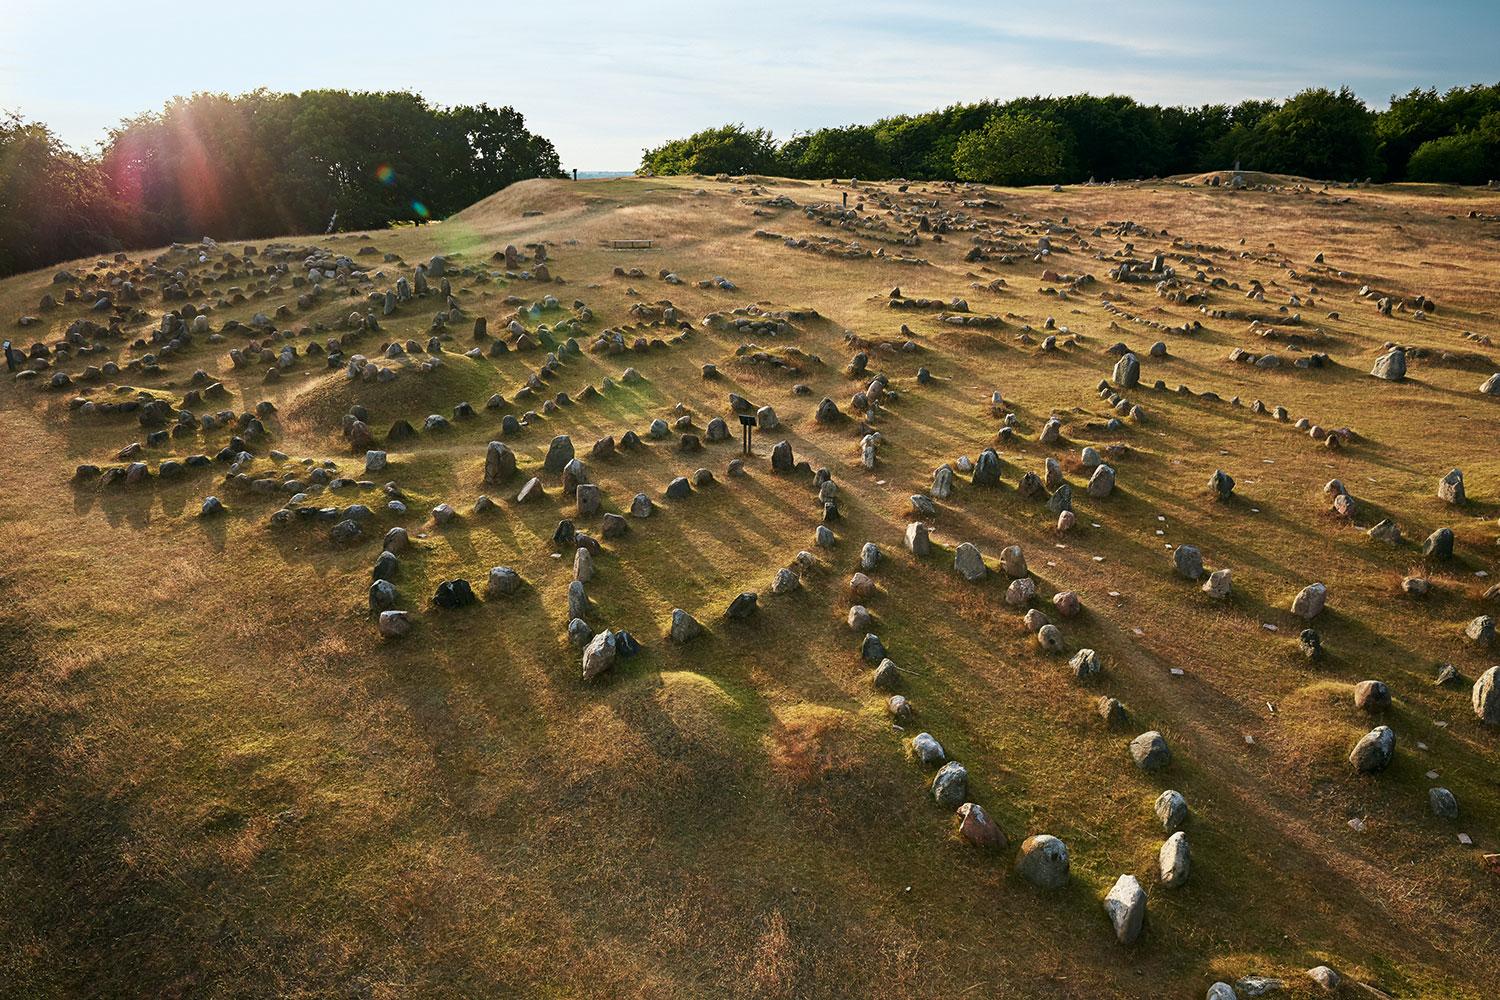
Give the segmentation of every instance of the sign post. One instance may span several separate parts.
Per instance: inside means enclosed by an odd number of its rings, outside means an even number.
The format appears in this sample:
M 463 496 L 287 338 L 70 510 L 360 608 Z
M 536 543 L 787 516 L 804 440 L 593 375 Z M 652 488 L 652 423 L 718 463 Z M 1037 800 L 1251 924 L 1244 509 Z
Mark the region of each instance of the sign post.
M 753 429 L 756 425 L 756 416 L 747 414 L 741 414 L 739 418 L 743 431 L 743 454 L 747 456 L 752 455 L 752 439 Z

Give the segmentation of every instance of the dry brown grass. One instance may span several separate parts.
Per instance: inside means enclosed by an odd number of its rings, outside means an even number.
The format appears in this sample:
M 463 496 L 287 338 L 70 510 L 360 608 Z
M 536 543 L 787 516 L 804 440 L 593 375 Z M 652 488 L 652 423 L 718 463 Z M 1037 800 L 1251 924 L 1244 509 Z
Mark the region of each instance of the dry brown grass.
M 1472 677 L 1493 661 L 1461 640 L 1498 551 L 1500 406 L 1479 397 L 1473 366 L 1414 361 L 1403 386 L 1363 376 L 1386 340 L 1484 354 L 1461 330 L 1499 336 L 1500 232 L 1466 213 L 1500 211 L 1500 193 L 1414 187 L 1274 194 L 1158 185 L 990 192 L 1015 216 L 1092 226 L 1127 219 L 1172 236 L 1130 238 L 1141 253 L 1180 237 L 1209 245 L 1228 279 L 1306 295 L 1266 245 L 1304 269 L 1318 251 L 1354 277 L 1324 282 L 1303 317 L 1327 332 L 1332 370 L 1263 372 L 1224 360 L 1231 347 L 1265 350 L 1238 319 L 1184 337 L 1112 320 L 1095 295 L 1041 297 L 1040 265 L 965 264 L 959 235 L 915 249 L 932 267 L 821 258 L 749 236 L 757 226 L 800 237 L 832 233 L 791 210 L 760 218 L 723 182 L 687 178 L 517 185 L 440 225 L 331 243 L 482 264 L 504 244 L 549 240 L 559 299 L 588 301 L 602 326 L 625 323 L 630 303 L 670 298 L 689 319 L 752 302 L 817 308 L 826 320 L 764 347 L 821 356 L 794 379 L 732 364 L 739 339 L 703 328 L 667 352 L 571 360 L 552 386 L 572 393 L 634 364 L 646 381 L 559 411 L 513 442 L 528 469 L 558 432 L 585 446 L 688 403 L 700 430 L 733 390 L 776 406 L 795 450 L 841 482 L 839 541 L 794 595 L 770 596 L 770 576 L 813 542 L 812 492 L 754 464 L 747 480 L 722 475 L 734 443 L 687 456 L 664 444 L 590 465 L 612 510 L 703 465 L 721 482 L 638 523 L 598 558 L 595 624 L 631 628 L 647 648 L 589 686 L 561 632 L 569 562 L 550 559 L 551 528 L 572 509 L 552 495 L 439 530 L 417 512 L 398 588 L 419 609 L 439 579 L 512 564 L 529 584 L 520 596 L 453 615 L 426 613 L 405 643 L 380 644 L 364 609 L 373 544 L 340 550 L 316 531 L 268 532 L 272 500 L 221 492 L 232 511 L 212 524 L 194 516 L 217 477 L 100 493 L 68 484 L 77 462 L 104 462 L 139 433 L 131 422 L 70 417 L 64 394 L 0 385 L 0 511 L 10 555 L 0 572 L 0 936 L 0 980 L 16 995 L 551 996 L 1201 996 L 1211 979 L 1329 964 L 1400 996 L 1484 997 L 1497 991 L 1495 886 L 1456 831 L 1495 851 L 1497 735 L 1473 724 L 1466 693 L 1429 683 L 1440 661 Z M 862 541 L 885 551 L 870 607 L 926 729 L 971 771 L 971 790 L 1016 841 L 1036 831 L 1061 835 L 1073 851 L 1074 887 L 1043 896 L 957 841 L 885 718 L 844 618 Z M 449 358 L 441 375 L 358 389 L 314 367 L 269 386 L 230 373 L 223 349 L 202 348 L 151 387 L 178 397 L 193 366 L 230 379 L 238 407 L 275 400 L 278 449 L 355 469 L 332 422 L 356 398 L 385 426 L 517 389 L 540 357 Z M 1087 611 L 1061 625 L 1070 644 L 1101 651 L 1106 677 L 1081 687 L 1021 629 L 999 578 L 967 586 L 951 571 L 951 546 L 969 539 L 994 562 L 1004 544 L 1022 544 L 1043 597 L 1075 589 Z M 1087 434 L 1117 339 L 1141 354 L 1144 377 L 1264 401 L 1359 435 L 1338 453 L 1247 409 L 1139 389 L 1149 419 L 1118 434 Z M 819 397 L 849 402 L 844 329 L 877 341 L 905 322 L 924 352 L 871 356 L 897 388 L 875 474 L 861 469 L 854 422 L 827 428 L 811 420 Z M 934 521 L 940 554 L 918 562 L 899 547 L 912 493 L 927 488 L 933 467 L 993 441 L 992 388 L 1015 406 L 1022 434 L 1001 450 L 1006 488 L 959 488 Z M 420 512 L 444 500 L 467 513 L 496 421 L 490 415 L 392 451 L 392 473 Z M 1371 721 L 1352 707 L 1351 685 L 1369 676 L 1391 684 L 1399 760 L 1379 779 L 1358 779 L 1343 758 Z M 1189 797 L 1195 871 L 1183 890 L 1155 892 L 1155 795 L 1167 784 Z M 1121 871 L 1139 874 L 1152 897 L 1147 935 L 1131 950 L 1114 944 L 1097 901 Z M 1058 456 L 1075 487 L 1079 527 L 1059 537 L 1050 514 L 1015 497 L 1015 477 Z M 1011 317 L 1000 331 L 960 331 L 882 304 L 893 284 Z M 1360 498 L 1361 520 L 1396 516 L 1409 542 L 1389 550 L 1326 514 L 1321 483 L 1336 476 Z M 1171 574 L 1166 545 L 1184 541 L 1235 572 L 1235 597 L 1221 605 Z M 1313 578 L 1330 585 L 1323 663 L 1302 661 L 1287 601 Z M 1460 553 L 1421 602 L 1399 594 L 1422 537 L 1447 523 Z M 1089 501 L 1075 454 L 1117 440 L 1129 445 L 1113 498 Z M 1361 283 L 1438 300 L 1431 322 L 1381 316 L 1353 294 Z M 1147 727 L 1166 733 L 1177 759 L 1165 778 L 1137 774 L 1123 744 Z M 1083 338 L 1047 356 L 1015 340 L 1021 323 L 1051 316 Z M 541 295 L 525 282 L 465 288 L 464 307 L 499 327 L 504 294 Z M 0 323 L 34 308 L 50 273 L 0 282 Z M 1132 284 L 1118 305 L 1172 324 L 1203 316 Z M 693 610 L 711 633 L 683 649 L 663 638 L 672 607 Z M 1428 769 L 1459 796 L 1457 827 L 1427 815 Z M 1462 466 L 1472 504 L 1455 512 L 1433 496 L 1438 476 Z M 758 622 L 732 626 L 718 612 L 742 589 L 762 591 Z M 1136 729 L 1106 732 L 1093 711 L 1101 692 L 1121 698 Z M 426 338 L 425 305 L 387 320 L 389 336 Z M 1236 476 L 1238 500 L 1209 503 L 1203 487 L 1215 467 Z M 835 186 L 771 181 L 799 203 L 839 199 Z M 1035 433 L 1052 411 L 1068 418 L 1066 447 L 1043 449 Z M 1106 264 L 1074 249 L 1051 266 L 1103 277 Z M 610 253 L 604 239 L 655 237 L 652 253 Z M 719 273 L 740 285 L 733 294 L 693 284 Z M 75 313 L 60 310 L 42 333 L 55 338 Z M 643 267 L 644 280 L 613 277 L 614 264 Z M 1214 307 L 1244 308 L 1242 293 L 1223 292 Z

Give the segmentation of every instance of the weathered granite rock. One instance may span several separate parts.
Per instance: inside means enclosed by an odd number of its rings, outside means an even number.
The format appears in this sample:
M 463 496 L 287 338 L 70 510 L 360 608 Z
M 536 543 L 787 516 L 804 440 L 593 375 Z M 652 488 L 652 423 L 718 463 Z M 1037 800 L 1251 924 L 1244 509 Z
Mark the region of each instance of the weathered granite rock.
M 1038 888 L 1047 889 L 1060 889 L 1066 886 L 1070 879 L 1070 866 L 1067 848 L 1061 840 L 1048 834 L 1039 834 L 1028 838 L 1021 844 L 1016 863 L 1017 874 Z

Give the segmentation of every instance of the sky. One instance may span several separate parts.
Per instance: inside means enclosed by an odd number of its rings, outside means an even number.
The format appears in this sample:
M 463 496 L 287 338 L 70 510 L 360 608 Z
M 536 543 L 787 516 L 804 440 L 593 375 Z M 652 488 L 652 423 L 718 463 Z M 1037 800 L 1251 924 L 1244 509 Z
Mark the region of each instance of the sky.
M 143 0 L 135 2 L 0 0 L 0 109 L 45 122 L 70 146 L 91 150 L 119 120 L 196 91 L 237 93 L 253 89 L 414 90 L 436 103 L 510 105 L 525 115 L 529 128 L 555 142 L 565 168 L 626 171 L 638 165 L 642 148 L 726 121 L 770 128 L 776 136 L 982 99 L 1038 94 L 1123 93 L 1149 103 L 1198 104 L 1285 97 L 1307 86 L 1349 86 L 1375 108 L 1410 88 L 1500 82 L 1500 0 L 1267 0 L 1231 4 L 1211 0 L 968 2 L 738 0 L 734 3 L 568 0 L 312 3 L 277 0 Z

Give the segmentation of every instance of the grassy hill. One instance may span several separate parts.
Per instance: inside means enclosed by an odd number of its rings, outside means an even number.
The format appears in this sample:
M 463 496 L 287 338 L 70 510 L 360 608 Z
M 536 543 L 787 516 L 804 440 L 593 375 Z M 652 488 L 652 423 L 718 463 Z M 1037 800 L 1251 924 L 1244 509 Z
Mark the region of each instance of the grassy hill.
M 1291 997 L 1317 991 L 1302 970 L 1330 964 L 1351 996 L 1495 996 L 1500 874 L 1481 860 L 1500 849 L 1500 733 L 1475 719 L 1469 688 L 1500 655 L 1465 638 L 1475 616 L 1499 614 L 1500 400 L 1478 389 L 1499 366 L 1500 192 L 1431 187 L 1234 189 L 1166 183 L 1049 190 L 706 178 L 517 183 L 441 224 L 366 234 L 168 248 L 0 281 L 0 326 L 18 346 L 49 345 L 40 372 L 0 383 L 0 596 L 0 978 L 16 995 L 1201 997 L 1213 981 L 1278 976 Z M 588 683 L 566 629 L 575 547 L 552 542 L 560 518 L 602 541 L 588 585 L 590 630 L 627 629 L 643 648 Z M 143 392 L 201 416 L 271 402 L 241 481 L 219 460 L 234 428 L 193 426 L 154 444 L 129 402 Z M 924 730 L 968 770 L 968 789 L 1009 838 L 1003 850 L 970 847 L 908 746 Z M 550 442 L 565 433 L 627 532 L 608 539 L 541 468 Z M 383 534 L 399 525 L 411 534 L 394 581 L 411 633 L 383 640 L 366 599 Z M 1180 888 L 1159 886 L 1157 795 L 1171 787 L 1186 797 L 1193 872 Z M 325 460 L 358 485 L 310 490 L 298 507 L 372 508 L 358 541 L 332 540 L 336 519 L 277 513 Z M 430 605 L 438 583 L 504 565 L 525 581 L 518 592 L 452 611 Z M 1020 841 L 1045 832 L 1069 847 L 1070 885 L 1040 891 L 1014 871 Z M 932 514 L 912 512 L 938 466 L 995 448 L 1000 485 L 958 482 Z M 1119 874 L 1136 874 L 1148 895 L 1145 931 L 1131 946 L 1118 943 L 1101 902 Z M 865 631 L 878 633 L 916 715 L 896 725 L 860 651 Z M 773 472 L 767 455 L 781 439 L 838 486 L 833 546 L 814 541 L 824 515 L 811 471 Z M 1016 486 L 1053 457 L 1073 491 L 1074 527 Z M 1232 596 L 1217 600 L 1173 570 L 1174 546 L 1234 572 Z M 775 409 L 781 428 L 758 431 L 742 477 L 732 393 Z M 1390 768 L 1365 776 L 1346 759 L 1359 737 L 1382 723 L 1398 736 Z M 384 313 L 383 293 L 443 255 L 451 304 L 437 286 Z M 1114 390 L 1141 412 L 1122 417 L 1101 394 L 1124 344 L 1140 359 L 1141 385 Z M 1027 606 L 1009 604 L 1000 553 L 1019 544 L 1039 593 Z M 341 421 L 357 405 L 390 466 L 368 474 Z M 1127 744 L 1148 729 L 1165 735 L 1173 761 L 1150 774 L 1134 766 Z M 150 335 L 188 303 L 208 324 L 166 353 Z M 483 482 L 488 441 L 513 448 L 521 471 L 502 485 Z M 1061 630 L 1064 652 L 1047 652 L 1021 618 L 1037 608 Z M 1390 343 L 1409 347 L 1403 382 L 1368 375 Z M 1394 703 L 1375 715 L 1355 707 L 1355 684 L 1384 681 Z M 953 569 L 960 543 L 979 546 L 990 573 L 972 584 Z M 1114 492 L 1091 497 L 1085 446 L 1116 470 Z M 1322 581 L 1328 606 L 1310 622 L 1290 612 L 1294 595 Z M 850 593 L 866 541 L 879 547 L 870 597 Z M 707 632 L 687 644 L 668 638 L 673 608 L 695 615 Z M 1454 530 L 1452 559 L 1424 558 L 1421 541 L 1440 526 Z M 354 353 L 397 372 L 390 382 L 348 378 Z M 902 546 L 908 522 L 921 517 L 935 546 L 924 558 Z M 1324 484 L 1339 478 L 1356 500 L 1352 519 L 1335 515 Z M 1102 674 L 1076 681 L 1068 658 L 1085 647 L 1100 654 Z M 575 332 L 549 373 L 541 326 Z M 867 415 L 851 399 L 883 374 L 890 394 Z M 715 479 L 675 501 L 663 489 L 702 467 Z M 630 430 L 642 443 L 596 459 L 594 441 Z M 1462 468 L 1467 503 L 1440 500 L 1438 479 Z M 1429 787 L 1452 789 L 1460 818 L 1433 816 Z M 146 463 L 138 483 L 74 469 Z M 730 440 L 680 449 L 718 416 Z M 1348 434 L 1336 448 L 1294 426 L 1297 419 Z M 1399 545 L 1365 534 L 1383 516 L 1400 524 Z M 748 621 L 723 616 L 744 591 L 759 593 Z M 163 477 L 160 464 L 196 454 L 212 461 Z M 1229 360 L 1234 349 L 1280 357 L 1276 368 Z M 1207 488 L 1219 468 L 1237 481 L 1227 502 Z M 1065 619 L 1050 598 L 1075 591 L 1084 610 Z M 1307 660 L 1297 636 L 1311 625 L 1325 653 Z M 1117 697 L 1129 720 L 1110 727 L 1097 709 Z M 1122 260 L 1147 270 L 1147 281 L 1112 279 Z M 880 433 L 873 470 L 860 461 L 866 432 Z M 297 355 L 275 380 L 265 374 L 284 345 Z M 801 582 L 790 594 L 770 590 L 783 567 Z M 593 350 L 606 331 L 622 332 L 623 351 Z M 637 492 L 655 501 L 650 518 L 628 515 Z M 869 629 L 848 626 L 856 602 L 874 615 Z M 1409 575 L 1431 582 L 1425 598 L 1402 592 Z M 230 349 L 270 352 L 235 368 Z M 652 420 L 689 422 L 653 440 Z M 516 502 L 533 474 L 546 496 Z M 225 396 L 188 401 L 216 381 Z

